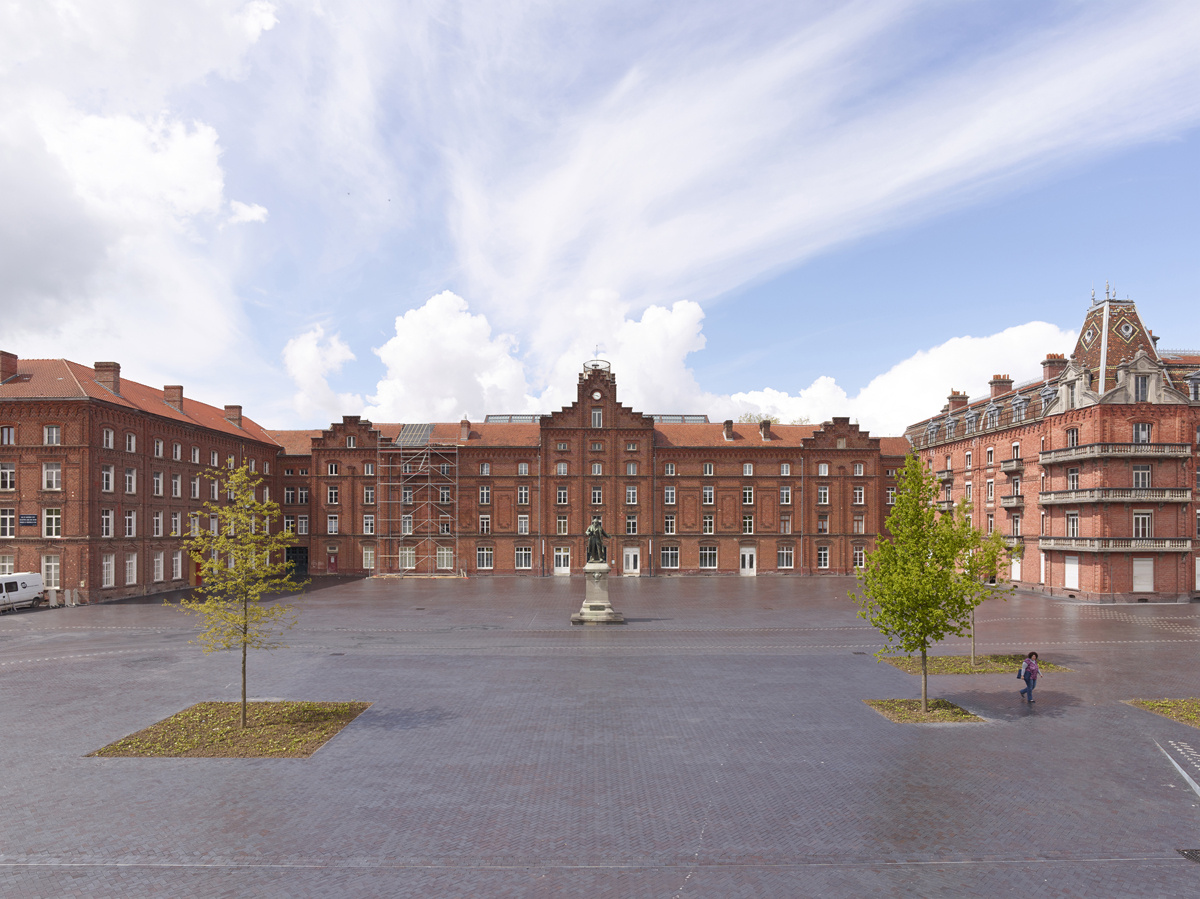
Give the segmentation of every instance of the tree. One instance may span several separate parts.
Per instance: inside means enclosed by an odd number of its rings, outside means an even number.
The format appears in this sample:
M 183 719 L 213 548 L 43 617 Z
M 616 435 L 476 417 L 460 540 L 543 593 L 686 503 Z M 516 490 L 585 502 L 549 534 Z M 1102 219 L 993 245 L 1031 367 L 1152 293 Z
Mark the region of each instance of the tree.
M 885 523 L 891 539 L 880 538 L 859 576 L 861 593 L 852 596 L 860 606 L 858 616 L 869 621 L 887 641 L 876 657 L 898 650 L 907 654 L 921 652 L 922 711 L 928 711 L 927 654 L 930 646 L 950 635 L 960 636 L 970 629 L 974 607 L 999 591 L 998 585 L 987 581 L 996 576 L 1004 544 L 997 532 L 986 539 L 972 526 L 966 504 L 944 513 L 937 511 L 938 480 L 911 454 L 900 474 L 893 508 Z
M 204 477 L 217 482 L 229 499 L 228 503 L 206 502 L 203 507 L 208 516 L 208 527 L 193 517 L 191 533 L 184 543 L 190 556 L 199 565 L 202 582 L 195 590 L 203 599 L 186 599 L 180 604 L 185 612 L 202 616 L 204 629 L 198 638 L 205 653 L 240 647 L 242 684 L 241 728 L 247 725 L 247 655 L 249 648 L 269 650 L 282 647 L 282 634 L 296 623 L 292 606 L 262 603 L 265 594 L 301 587 L 308 581 L 296 582 L 291 579 L 292 563 L 285 560 L 285 549 L 294 542 L 291 533 L 272 528 L 279 517 L 279 506 L 273 502 L 257 500 L 261 479 L 244 465 L 230 470 L 212 469 Z

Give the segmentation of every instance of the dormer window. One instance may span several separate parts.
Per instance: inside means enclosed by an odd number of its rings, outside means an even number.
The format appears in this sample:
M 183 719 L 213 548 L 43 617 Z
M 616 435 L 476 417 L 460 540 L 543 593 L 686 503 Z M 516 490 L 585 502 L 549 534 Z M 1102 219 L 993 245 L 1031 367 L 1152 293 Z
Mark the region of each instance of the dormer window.
M 985 429 L 991 429 L 997 427 L 999 423 L 999 412 L 997 408 L 989 406 L 985 411 Z
M 957 420 L 953 419 L 948 419 L 946 423 L 946 437 L 951 440 L 955 435 L 957 423 Z
M 975 433 L 978 414 L 974 412 L 970 412 L 965 417 L 965 433 L 968 434 Z
M 1133 379 L 1133 398 L 1134 402 L 1147 402 L 1149 399 L 1149 383 L 1150 379 L 1148 375 L 1135 375 Z
M 1151 441 L 1151 425 L 1148 423 L 1134 423 L 1132 429 L 1132 442 L 1139 444 L 1149 444 Z

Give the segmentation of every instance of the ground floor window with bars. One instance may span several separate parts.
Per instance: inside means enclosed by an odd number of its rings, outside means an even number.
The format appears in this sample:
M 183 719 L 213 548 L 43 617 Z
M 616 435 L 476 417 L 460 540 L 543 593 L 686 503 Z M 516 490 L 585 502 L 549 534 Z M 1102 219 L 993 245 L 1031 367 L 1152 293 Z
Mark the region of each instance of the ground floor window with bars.
M 713 569 L 717 568 L 718 562 L 717 546 L 702 546 L 699 547 L 699 567 L 702 569 Z
M 790 569 L 794 567 L 794 548 L 791 546 L 781 546 L 777 548 L 777 567 L 781 569 Z
M 398 550 L 398 565 L 403 570 L 410 570 L 416 568 L 416 552 L 414 547 L 400 547 Z
M 532 547 L 528 546 L 517 546 L 515 549 L 515 556 L 514 565 L 516 569 L 523 570 L 527 570 L 532 568 Z
M 438 547 L 436 553 L 436 567 L 440 570 L 452 570 L 454 566 L 454 551 L 452 547 Z
M 660 567 L 664 569 L 675 569 L 679 568 L 679 546 L 662 546 L 660 553 Z
M 60 589 L 61 560 L 60 556 L 56 554 L 48 554 L 42 556 L 42 570 L 43 586 L 48 589 Z

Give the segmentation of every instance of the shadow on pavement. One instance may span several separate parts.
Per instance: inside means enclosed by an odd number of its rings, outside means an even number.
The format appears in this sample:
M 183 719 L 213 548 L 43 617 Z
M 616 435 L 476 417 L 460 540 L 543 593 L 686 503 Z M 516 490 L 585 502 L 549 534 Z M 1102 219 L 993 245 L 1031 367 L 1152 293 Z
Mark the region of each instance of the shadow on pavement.
M 1031 706 L 1018 693 L 1019 685 L 1014 684 L 1011 690 L 997 690 L 948 693 L 939 693 L 937 698 L 944 698 L 988 719 L 1003 721 L 1014 721 L 1033 716 L 1059 718 L 1083 706 L 1082 701 L 1073 695 L 1053 690 L 1035 690 L 1035 701 Z

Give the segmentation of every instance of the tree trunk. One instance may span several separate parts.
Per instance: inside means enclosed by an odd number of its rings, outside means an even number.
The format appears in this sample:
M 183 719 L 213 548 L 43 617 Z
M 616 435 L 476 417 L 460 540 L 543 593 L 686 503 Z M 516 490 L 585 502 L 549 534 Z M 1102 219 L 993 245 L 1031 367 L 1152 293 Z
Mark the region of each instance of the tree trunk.
M 975 608 L 973 607 L 971 611 L 971 648 L 970 663 L 973 668 L 976 664 L 975 637 Z
M 241 728 L 245 729 L 247 725 L 247 674 L 246 670 L 247 654 L 247 645 L 246 641 L 247 625 L 246 617 L 248 613 L 246 606 L 246 601 L 244 598 L 243 605 L 242 652 L 241 669 L 242 691 L 241 696 L 242 700 L 241 709 Z
M 927 654 L 924 648 L 921 652 L 922 674 L 922 687 L 921 694 L 922 712 L 927 714 L 928 710 L 927 671 Z

